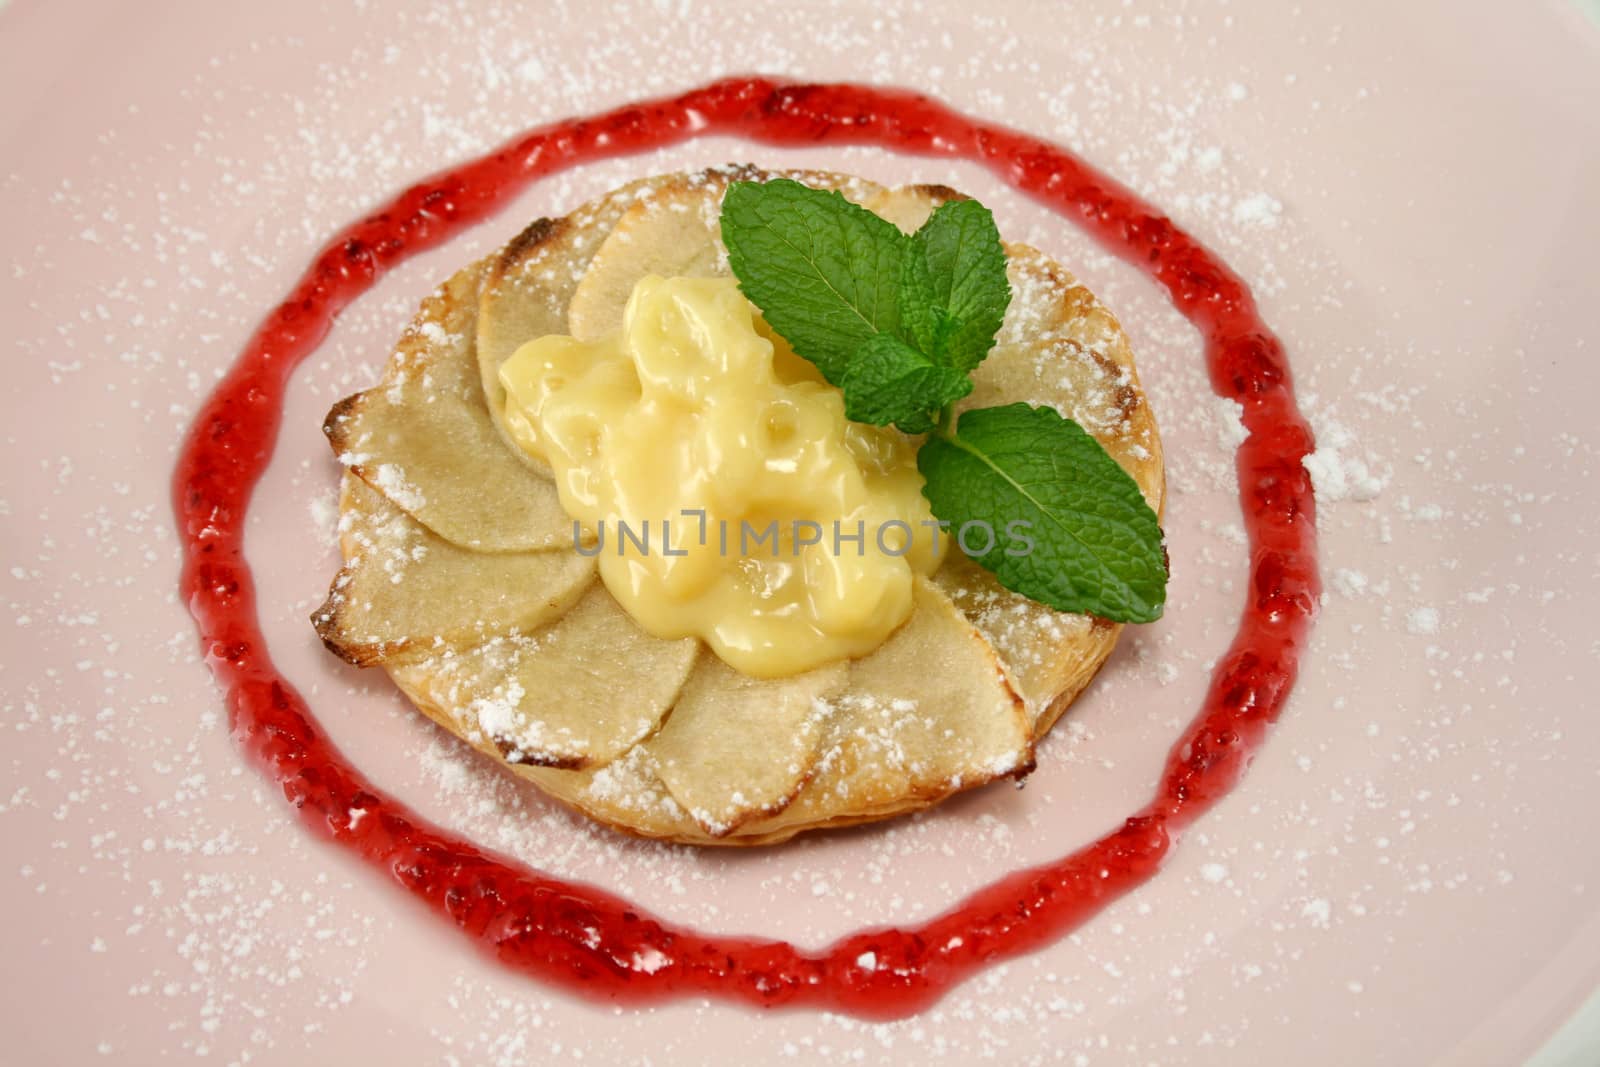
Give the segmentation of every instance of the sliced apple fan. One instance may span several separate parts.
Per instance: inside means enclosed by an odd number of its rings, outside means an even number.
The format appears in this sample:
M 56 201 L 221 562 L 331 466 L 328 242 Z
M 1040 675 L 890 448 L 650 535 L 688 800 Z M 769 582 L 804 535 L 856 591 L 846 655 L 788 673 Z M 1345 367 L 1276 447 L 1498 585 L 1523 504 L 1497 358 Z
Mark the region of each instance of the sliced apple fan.
M 868 821 L 924 807 L 952 793 L 1031 768 L 1034 745 L 1110 653 L 1118 626 L 1049 610 L 1005 590 L 954 550 L 933 579 L 917 579 L 914 613 L 879 649 L 864 657 L 784 679 L 758 680 L 733 671 L 693 639 L 663 640 L 642 632 L 596 579 L 593 561 L 578 553 L 546 468 L 513 446 L 503 427 L 499 367 L 524 341 L 554 332 L 595 339 L 617 328 L 636 281 L 646 276 L 726 274 L 718 227 L 720 200 L 729 182 L 776 176 L 745 167 L 655 178 L 625 186 L 565 217 L 535 222 L 499 253 L 458 273 L 422 305 L 377 386 L 335 405 L 325 430 L 348 470 L 341 501 L 342 568 L 314 622 L 327 645 L 352 663 L 384 666 L 419 708 L 454 733 L 590 816 L 637 834 L 691 843 L 766 844 L 809 829 Z M 1007 245 L 1014 296 L 998 346 L 978 371 L 970 406 L 1022 401 L 1050 405 L 1081 422 L 1128 469 L 1158 512 L 1163 496 L 1160 442 L 1116 319 L 1064 270 L 1027 246 Z M 955 191 L 929 185 L 889 189 L 831 173 L 788 172 L 784 176 L 841 192 L 910 232 Z

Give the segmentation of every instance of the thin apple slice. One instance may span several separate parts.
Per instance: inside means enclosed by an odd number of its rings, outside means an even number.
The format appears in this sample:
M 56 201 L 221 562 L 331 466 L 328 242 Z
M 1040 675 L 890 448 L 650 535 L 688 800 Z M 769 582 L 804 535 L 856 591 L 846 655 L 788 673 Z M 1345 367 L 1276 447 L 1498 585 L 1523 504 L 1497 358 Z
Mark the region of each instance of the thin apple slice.
M 517 553 L 481 553 L 462 548 L 436 535 L 355 476 L 347 474 L 342 485 L 341 545 L 347 561 L 335 577 L 325 603 L 311 616 L 319 635 L 330 649 L 350 663 L 366 666 L 442 643 L 474 640 L 517 629 L 534 629 L 566 611 L 594 581 L 594 561 L 571 550 Z
M 1006 668 L 1013 686 L 1026 705 L 1035 738 L 1041 737 L 1091 679 L 1113 649 L 1121 628 L 1118 624 L 1085 615 L 1059 612 L 1003 588 L 993 575 L 957 552 L 952 552 L 933 579 L 968 620 L 985 636 Z
M 751 825 L 752 834 L 770 834 L 791 822 L 805 825 L 849 822 L 861 816 L 915 810 L 950 794 L 1003 776 L 1025 774 L 1033 765 L 1032 728 L 1025 711 L 988 643 L 934 584 L 918 577 L 914 613 L 877 651 L 850 664 L 847 688 L 833 700 L 828 749 L 812 779 L 794 801 L 773 820 Z
M 501 365 L 524 343 L 544 336 L 567 333 L 567 307 L 597 250 L 629 207 L 670 179 L 648 178 L 621 187 L 563 217 L 537 219 L 489 260 L 478 302 L 476 350 L 481 387 L 489 414 L 507 446 L 526 465 L 549 476 L 548 463 L 522 452 L 502 423 L 506 395 L 498 377 Z
M 508 763 L 575 769 L 607 764 L 655 731 L 691 672 L 699 644 L 693 639 L 663 640 L 648 635 L 635 624 L 600 583 L 595 583 L 566 614 L 537 632 L 496 637 L 471 646 L 442 650 L 393 666 L 392 671 L 405 688 L 416 688 L 451 714 L 468 740 L 489 739 Z
M 636 202 L 619 217 L 614 228 L 597 250 L 587 272 L 574 291 L 567 312 L 567 332 L 581 340 L 596 341 L 622 328 L 625 308 L 637 282 L 650 274 L 665 277 L 709 277 L 728 273 L 716 211 L 725 183 L 712 187 L 681 182 L 661 187 Z
M 913 233 L 920 228 L 937 208 L 947 201 L 967 199 L 965 195 L 943 185 L 917 184 L 882 189 L 864 201 L 863 205 L 881 217 L 893 223 L 905 233 Z
M 728 269 L 720 232 L 720 210 L 723 195 L 731 182 L 792 178 L 814 188 L 835 189 L 860 204 L 884 192 L 878 185 L 837 175 L 805 171 L 767 172 L 751 167 L 729 167 L 682 175 L 656 185 L 623 212 L 597 251 L 572 295 L 567 315 L 568 333 L 583 340 L 597 340 L 622 327 L 625 308 L 637 282 L 648 275 L 699 277 L 725 275 Z
M 475 334 L 481 263 L 460 271 L 427 299 L 403 335 L 379 385 L 341 401 L 329 413 L 323 428 L 340 462 L 437 535 L 457 545 L 487 552 L 515 552 L 572 547 L 573 523 L 561 508 L 554 484 L 523 463 L 501 437 L 486 406 L 477 369 Z
M 418 709 L 432 721 L 520 777 L 529 780 L 558 801 L 574 807 L 592 819 L 639 836 L 705 843 L 703 833 L 664 787 L 642 745 L 636 745 L 611 762 L 583 769 L 565 769 L 522 763 L 507 763 L 502 748 L 479 731 L 475 721 L 463 725 L 457 713 L 436 701 L 429 675 L 405 662 L 384 664 L 396 685 Z
M 644 745 L 638 745 L 608 764 L 581 770 L 566 770 L 526 765 L 512 765 L 512 769 L 558 799 L 573 806 L 594 820 L 632 834 L 684 843 L 715 844 L 719 841 L 709 837 L 680 805 L 661 780 Z
M 742 675 L 713 656 L 702 657 L 659 733 L 644 746 L 654 759 L 656 771 L 676 800 L 709 835 L 722 838 L 753 818 L 776 814 L 796 796 L 814 769 L 820 755 L 826 721 L 832 710 L 828 699 L 842 688 L 849 674 L 844 664 L 835 664 L 788 678 L 764 680 Z

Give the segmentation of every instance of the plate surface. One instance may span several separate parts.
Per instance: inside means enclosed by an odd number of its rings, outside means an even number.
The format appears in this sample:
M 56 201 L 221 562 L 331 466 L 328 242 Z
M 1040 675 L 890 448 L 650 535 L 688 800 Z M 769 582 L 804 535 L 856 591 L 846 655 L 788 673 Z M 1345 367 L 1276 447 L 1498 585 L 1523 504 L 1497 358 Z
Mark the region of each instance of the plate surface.
M 529 8 L 514 4 L 88 4 L 17 0 L 0 11 L 0 308 L 6 351 L 0 647 L 8 785 L 0 789 L 3 1019 L 16 1063 L 203 1053 L 225 1063 L 785 1060 L 1215 1064 L 1512 1063 L 1540 1043 L 1600 977 L 1600 864 L 1591 825 L 1600 746 L 1593 687 L 1600 502 L 1595 483 L 1600 211 L 1600 35 L 1567 5 L 1419 4 L 1081 3 L 1056 12 L 1014 5 L 793 2 L 769 11 L 734 3 Z M 1162 205 L 1249 278 L 1289 348 L 1315 426 L 1327 602 L 1297 695 L 1244 785 L 1185 839 L 1159 877 L 1053 948 L 990 970 L 920 1017 L 883 1026 L 799 1011 L 764 1016 L 694 1001 L 635 1011 L 581 1002 L 497 969 L 393 887 L 307 836 L 234 748 L 177 590 L 168 469 L 198 401 L 328 233 L 403 185 L 546 120 L 747 70 L 903 84 L 1073 146 Z M 1136 808 L 1198 698 L 1240 601 L 1244 558 L 1230 461 L 1236 421 L 1207 391 L 1195 336 L 1146 281 L 974 168 L 862 150 L 782 151 L 711 140 L 585 169 L 534 187 L 509 212 L 393 273 L 353 309 L 297 376 L 273 467 L 255 498 L 251 545 L 271 647 L 337 742 L 384 787 L 439 822 L 524 861 L 625 892 L 676 920 L 821 944 L 851 928 L 932 915 L 999 872 L 1064 853 Z M 1167 619 L 1129 634 L 1099 681 L 1047 743 L 1026 790 L 988 789 L 907 821 L 741 856 L 625 841 L 554 808 L 419 720 L 383 681 L 324 654 L 305 620 L 332 574 L 335 468 L 317 429 L 329 403 L 371 381 L 412 306 L 456 264 L 632 175 L 732 159 L 957 184 L 993 205 L 1007 235 L 1034 242 L 1071 265 L 1123 318 L 1169 444 L 1174 588 Z

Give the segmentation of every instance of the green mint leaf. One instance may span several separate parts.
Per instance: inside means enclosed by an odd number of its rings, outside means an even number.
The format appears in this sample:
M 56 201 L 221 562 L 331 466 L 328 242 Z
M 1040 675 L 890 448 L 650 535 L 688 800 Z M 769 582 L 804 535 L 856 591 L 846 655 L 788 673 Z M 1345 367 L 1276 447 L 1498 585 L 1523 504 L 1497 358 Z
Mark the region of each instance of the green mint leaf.
M 796 353 L 816 365 L 828 382 L 839 385 L 852 356 L 876 335 L 900 330 L 899 279 L 909 242 L 893 224 L 850 202 L 837 192 L 814 190 L 787 178 L 762 183 L 735 182 L 726 191 L 721 212 L 722 239 L 728 250 L 730 266 L 747 298 L 760 309 L 768 324 L 791 344 Z
M 916 308 L 904 314 L 915 344 L 938 362 L 968 372 L 980 364 L 993 346 L 1012 293 L 1006 275 L 1006 255 L 991 211 L 974 200 L 952 200 L 940 206 L 913 237 L 914 251 L 907 259 L 924 261 L 902 267 L 900 291 L 903 308 Z M 924 310 L 931 299 L 932 313 Z
M 901 318 L 901 335 L 907 343 L 940 362 L 940 335 L 946 328 L 947 314 L 942 305 L 927 257 L 912 239 L 911 247 L 903 259 L 898 289 Z
M 965 372 L 934 364 L 926 355 L 891 334 L 878 334 L 864 345 L 850 361 L 841 383 L 845 399 L 846 415 L 850 420 L 878 425 L 895 424 L 906 433 L 924 433 L 933 428 L 939 410 L 971 392 L 974 384 Z
M 983 524 L 970 532 L 966 542 L 977 562 L 993 572 L 1005 587 L 1061 611 L 1092 614 L 1118 622 L 1150 622 L 1162 616 L 1167 576 L 1160 526 L 1132 478 L 1079 425 L 1049 409 L 1018 404 L 964 412 L 951 435 L 931 436 L 919 450 L 918 465 L 926 481 L 924 492 L 936 517 L 950 522 L 953 535 L 972 522 Z M 1021 530 L 1033 543 L 1030 551 L 1022 538 L 1009 536 L 1014 522 L 1031 524 Z M 990 547 L 984 530 L 994 531 Z

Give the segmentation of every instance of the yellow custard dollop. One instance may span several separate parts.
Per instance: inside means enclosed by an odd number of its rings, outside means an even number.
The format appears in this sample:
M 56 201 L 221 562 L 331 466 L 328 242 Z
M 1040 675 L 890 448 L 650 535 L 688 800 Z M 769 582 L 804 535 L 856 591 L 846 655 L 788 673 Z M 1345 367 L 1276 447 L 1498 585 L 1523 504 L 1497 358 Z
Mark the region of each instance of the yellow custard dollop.
M 644 629 L 660 638 L 700 637 L 732 668 L 755 677 L 779 677 L 872 651 L 910 615 L 913 577 L 936 569 L 944 546 L 922 493 L 914 442 L 895 430 L 852 423 L 845 418 L 842 396 L 761 321 L 732 278 L 649 278 L 636 283 L 620 331 L 592 343 L 556 334 L 527 342 L 501 367 L 506 425 L 520 447 L 551 466 L 562 505 L 573 518 L 608 590 Z

